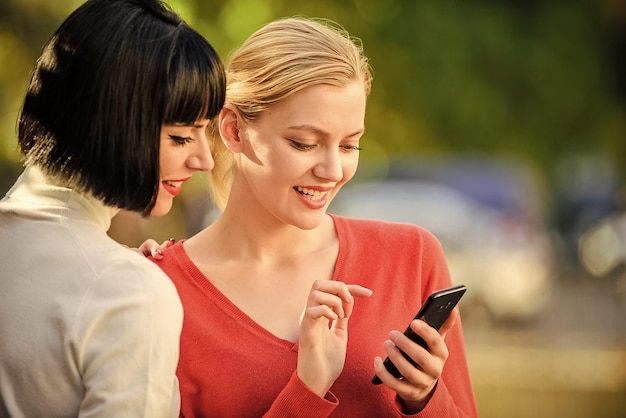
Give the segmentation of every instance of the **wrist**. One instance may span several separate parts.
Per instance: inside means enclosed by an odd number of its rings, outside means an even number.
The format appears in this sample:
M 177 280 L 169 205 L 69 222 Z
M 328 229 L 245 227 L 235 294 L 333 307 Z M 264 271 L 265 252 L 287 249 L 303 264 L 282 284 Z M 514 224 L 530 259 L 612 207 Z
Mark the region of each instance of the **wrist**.
M 300 371 L 296 371 L 296 375 L 301 382 L 307 389 L 321 397 L 324 398 L 330 389 L 330 385 L 322 379 L 319 378 L 319 374 L 315 375 L 315 372 L 313 376 L 301 375 Z
M 406 400 L 398 395 L 398 399 L 401 409 L 404 414 L 410 415 L 415 414 L 421 412 L 425 408 L 432 397 L 434 393 L 437 386 L 437 382 L 436 381 L 432 388 L 424 398 L 420 400 Z

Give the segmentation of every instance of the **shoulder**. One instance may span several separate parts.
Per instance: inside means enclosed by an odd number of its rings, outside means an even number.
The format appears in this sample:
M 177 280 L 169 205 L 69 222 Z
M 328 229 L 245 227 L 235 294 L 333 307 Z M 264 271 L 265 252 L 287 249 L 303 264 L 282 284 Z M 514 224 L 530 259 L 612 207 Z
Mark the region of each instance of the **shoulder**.
M 142 255 L 123 247 L 108 254 L 109 262 L 102 266 L 99 279 L 108 282 L 121 282 L 122 285 L 129 290 L 134 289 L 139 292 L 144 292 L 146 291 L 155 296 L 168 297 L 175 296 L 175 290 L 171 282 L 165 273 L 156 265 Z
M 89 324 L 101 323 L 100 330 L 107 332 L 123 322 L 124 334 L 133 333 L 141 335 L 146 332 L 152 333 L 152 338 L 170 337 L 176 336 L 182 323 L 183 309 L 175 286 L 163 271 L 143 256 L 123 247 L 119 250 L 112 251 L 103 257 L 103 263 L 98 266 L 98 270 L 94 270 L 92 278 L 82 294 L 76 312 L 76 320 L 79 327 L 78 335 L 87 336 Z
M 151 305 L 157 303 L 162 304 L 164 309 L 171 308 L 176 310 L 177 296 L 175 288 L 165 273 L 153 263 L 142 255 L 121 245 L 108 237 L 102 237 L 93 235 L 92 245 L 87 245 L 83 242 L 78 243 L 75 249 L 82 259 L 84 267 L 90 271 L 84 273 L 90 277 L 90 289 L 88 297 L 98 298 L 123 299 L 133 299 L 133 303 Z
M 360 263 L 364 260 L 371 260 L 378 265 L 383 265 L 387 268 L 421 268 L 421 275 L 427 276 L 434 272 L 437 277 L 442 276 L 447 269 L 447 263 L 443 247 L 435 235 L 423 227 L 410 223 L 402 223 L 371 219 L 350 218 L 332 215 L 334 220 L 341 248 L 352 257 L 357 257 Z
M 169 279 L 176 282 L 179 277 L 184 276 L 190 271 L 195 271 L 195 265 L 188 256 L 184 248 L 183 244 L 185 240 L 181 240 L 163 250 L 163 258 L 157 260 L 151 257 L 148 257 L 152 264 L 169 277 Z
M 394 222 L 372 219 L 356 219 L 333 215 L 339 240 L 340 258 L 337 263 L 341 275 L 361 275 L 367 287 L 380 291 L 381 281 L 384 287 L 393 282 L 406 293 L 420 298 L 434 290 L 446 287 L 451 281 L 443 248 L 439 240 L 428 230 L 415 224 Z M 413 302 L 406 306 L 414 306 Z
M 402 242 L 406 243 L 407 241 L 433 244 L 439 246 L 439 240 L 428 230 L 415 224 L 395 222 L 373 219 L 350 218 L 332 214 L 338 234 L 343 235 L 344 234 L 385 241 Z

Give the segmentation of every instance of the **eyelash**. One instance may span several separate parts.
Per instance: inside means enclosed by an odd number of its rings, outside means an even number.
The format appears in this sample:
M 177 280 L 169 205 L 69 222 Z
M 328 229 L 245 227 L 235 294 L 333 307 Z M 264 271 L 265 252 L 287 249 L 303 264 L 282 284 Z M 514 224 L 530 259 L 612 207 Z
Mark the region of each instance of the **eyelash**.
M 173 135 L 169 135 L 170 139 L 172 139 L 176 144 L 184 146 L 185 145 L 193 141 L 193 138 L 189 137 L 184 137 Z
M 289 140 L 292 147 L 294 147 L 294 148 L 302 151 L 306 151 L 314 149 L 317 145 L 313 145 L 303 144 L 294 140 Z M 344 145 L 340 145 L 340 148 L 347 152 L 354 151 L 360 151 L 363 149 L 361 148 L 356 146 Z
M 298 150 L 306 151 L 311 150 L 315 148 L 315 145 L 310 145 L 301 143 L 293 140 L 289 140 L 291 146 Z

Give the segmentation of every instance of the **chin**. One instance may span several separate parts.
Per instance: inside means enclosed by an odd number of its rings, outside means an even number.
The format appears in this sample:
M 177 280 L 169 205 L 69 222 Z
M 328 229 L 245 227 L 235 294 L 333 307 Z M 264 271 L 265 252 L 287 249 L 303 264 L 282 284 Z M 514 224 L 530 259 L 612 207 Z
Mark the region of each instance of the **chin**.
M 295 225 L 302 230 L 312 230 L 320 226 L 324 220 L 326 216 L 326 211 L 324 211 L 311 217 L 307 217 L 307 218 L 302 220 Z
M 152 216 L 163 216 L 167 214 L 171 209 L 172 205 L 172 201 L 164 202 L 157 200 L 157 201 L 154 206 L 150 212 L 151 217 Z

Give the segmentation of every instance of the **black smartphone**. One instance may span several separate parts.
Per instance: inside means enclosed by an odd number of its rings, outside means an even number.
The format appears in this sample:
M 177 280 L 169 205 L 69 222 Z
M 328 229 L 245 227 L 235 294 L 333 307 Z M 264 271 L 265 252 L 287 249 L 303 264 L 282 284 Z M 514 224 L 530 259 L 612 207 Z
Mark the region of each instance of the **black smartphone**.
M 417 314 L 413 319 L 420 319 L 424 321 L 429 325 L 437 330 L 442 326 L 467 289 L 465 285 L 460 285 L 434 292 L 430 295 Z M 404 333 L 408 337 L 413 341 L 427 349 L 427 343 L 418 335 L 414 333 L 409 325 Z M 402 378 L 402 375 L 388 357 L 384 361 L 384 365 L 389 372 L 396 378 Z M 412 364 L 417 367 L 417 365 L 410 357 L 400 350 L 404 357 Z M 374 384 L 381 384 L 382 382 L 375 374 L 371 382 Z

